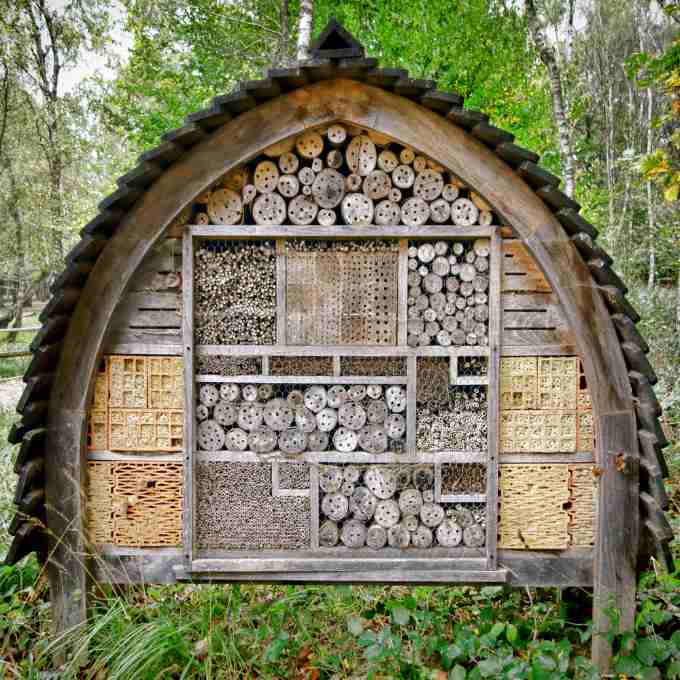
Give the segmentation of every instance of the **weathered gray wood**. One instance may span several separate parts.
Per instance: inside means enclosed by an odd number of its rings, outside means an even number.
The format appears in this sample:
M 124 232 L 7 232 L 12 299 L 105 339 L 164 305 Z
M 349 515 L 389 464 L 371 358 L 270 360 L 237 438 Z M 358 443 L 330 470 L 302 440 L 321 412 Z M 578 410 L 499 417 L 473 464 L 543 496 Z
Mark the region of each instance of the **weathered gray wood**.
M 574 356 L 576 353 L 576 347 L 572 344 L 548 344 L 526 345 L 513 345 L 505 341 L 505 335 L 504 333 L 501 356 Z
M 392 238 L 407 238 L 414 234 L 414 228 L 403 225 L 381 225 L 359 226 L 337 225 L 326 227 L 315 225 L 304 226 L 288 225 L 275 226 L 263 225 L 239 225 L 233 226 L 211 225 L 196 225 L 192 227 L 193 236 L 208 238 L 240 239 L 261 238 L 322 238 L 326 239 L 339 238 L 369 238 L 373 239 Z M 475 225 L 469 227 L 449 225 L 423 225 L 416 228 L 418 237 L 429 238 L 466 238 L 489 237 L 493 228 Z
M 591 550 L 585 549 L 572 549 L 557 553 L 546 551 L 500 550 L 498 554 L 499 566 L 508 570 L 510 575 L 509 584 L 515 586 L 554 587 L 576 586 L 587 587 L 593 587 L 593 555 Z
M 182 297 L 184 311 L 182 329 L 184 357 L 184 503 L 182 516 L 183 526 L 184 559 L 186 564 L 190 564 L 193 557 L 193 547 L 195 504 L 193 478 L 194 457 L 193 453 L 195 437 L 194 398 L 195 385 L 194 380 L 194 283 L 193 279 L 194 261 L 194 244 L 190 229 L 185 228 L 183 239 L 182 278 L 183 282 Z
M 336 376 L 340 376 L 341 374 L 341 357 L 336 355 L 332 358 L 333 364 L 333 375 Z
M 316 463 L 365 463 L 369 460 L 365 452 L 359 451 L 345 453 L 329 450 L 318 452 L 309 451 L 294 455 L 276 451 L 266 454 L 258 454 L 248 451 L 218 451 L 212 452 L 199 450 L 195 450 L 195 460 L 201 462 L 256 462 L 289 461 Z M 468 463 L 486 463 L 486 453 L 472 452 L 439 451 L 437 452 L 418 452 L 414 454 L 396 454 L 392 452 L 370 455 L 370 463 L 428 463 L 445 462 Z
M 266 355 L 262 356 L 261 363 L 261 371 L 263 376 L 270 376 L 270 357 Z
M 287 285 L 286 281 L 287 275 L 286 244 L 285 239 L 276 239 L 276 332 L 277 344 L 282 345 L 286 345 L 287 309 L 287 304 L 286 295 Z
M 180 341 L 178 344 L 172 343 L 165 344 L 161 343 L 135 342 L 128 343 L 106 344 L 103 351 L 104 354 L 133 355 L 168 356 L 179 356 L 183 355 L 183 346 Z M 166 337 L 170 340 L 175 339 L 175 336 L 153 336 L 160 338 Z M 181 340 L 181 337 L 176 338 Z
M 126 585 L 134 583 L 163 584 L 170 584 L 176 581 L 174 568 L 183 564 L 183 555 L 180 550 L 172 549 L 160 549 L 131 551 L 118 548 L 114 551 L 102 552 L 93 563 L 93 577 L 98 582 Z
M 195 381 L 199 383 L 221 383 L 284 384 L 334 384 L 399 385 L 407 383 L 407 378 L 399 376 L 285 376 L 255 375 L 227 376 L 203 374 L 195 375 Z
M 87 456 L 87 461 L 114 461 L 137 462 L 166 462 L 181 463 L 184 459 L 184 453 L 170 454 L 167 452 L 149 452 L 145 451 L 143 454 L 105 451 L 88 451 Z
M 453 346 L 449 347 L 435 346 L 429 346 L 413 348 L 396 346 L 376 345 L 351 346 L 347 345 L 297 345 L 293 346 L 285 345 L 198 345 L 195 347 L 197 355 L 212 356 L 260 356 L 264 354 L 272 356 L 332 356 L 336 355 L 347 356 L 446 356 L 489 356 L 489 348 L 485 346 Z
M 597 420 L 598 443 L 604 442 L 604 446 L 598 447 L 597 458 L 602 473 L 599 479 L 598 500 L 598 518 L 594 570 L 594 597 L 592 657 L 599 670 L 609 667 L 612 650 L 603 634 L 610 629 L 611 624 L 605 610 L 615 606 L 620 612 L 620 630 L 632 629 L 635 611 L 636 571 L 639 530 L 639 481 L 637 465 L 624 472 L 617 467 L 618 458 L 622 453 L 637 457 L 638 447 L 635 417 L 630 413 L 604 413 Z
M 408 270 L 408 239 L 399 239 L 399 246 L 398 277 L 398 285 L 397 289 L 398 299 L 398 312 L 397 321 L 398 325 L 397 334 L 397 344 L 405 347 L 407 340 L 407 320 Z
M 50 462 L 45 469 L 45 499 L 47 512 L 49 561 L 48 570 L 52 608 L 52 626 L 54 633 L 58 634 L 82 624 L 86 619 L 91 582 L 90 560 L 85 542 L 85 523 L 86 511 L 83 492 L 86 482 L 86 470 L 83 422 L 85 414 L 81 411 L 61 410 L 58 419 L 51 420 L 48 435 Z
M 410 457 L 416 454 L 416 436 L 417 432 L 416 421 L 417 382 L 417 357 L 410 355 L 407 359 L 407 375 L 408 381 L 406 390 L 407 394 L 406 431 L 406 452 Z
M 487 503 L 487 494 L 477 494 L 461 493 L 459 494 L 440 494 L 440 502 L 445 503 Z
M 370 570 L 359 572 L 320 572 L 316 571 L 304 572 L 232 573 L 210 572 L 202 576 L 196 573 L 186 573 L 181 567 L 175 570 L 176 580 L 241 582 L 248 581 L 265 583 L 272 582 L 311 583 L 338 583 L 355 584 L 370 583 L 411 584 L 415 583 L 426 584 L 439 584 L 456 583 L 465 584 L 488 583 L 506 583 L 510 574 L 501 568 L 497 571 L 434 570 L 414 570 L 407 566 L 402 570 Z
M 499 395 L 499 375 L 501 344 L 501 329 L 505 324 L 505 313 L 500 304 L 502 265 L 502 242 L 500 230 L 496 229 L 491 236 L 490 251 L 489 302 L 489 346 L 487 403 L 488 415 L 488 440 L 486 474 L 486 534 L 487 568 L 492 570 L 497 568 L 497 530 L 498 508 L 498 467 L 500 410 Z

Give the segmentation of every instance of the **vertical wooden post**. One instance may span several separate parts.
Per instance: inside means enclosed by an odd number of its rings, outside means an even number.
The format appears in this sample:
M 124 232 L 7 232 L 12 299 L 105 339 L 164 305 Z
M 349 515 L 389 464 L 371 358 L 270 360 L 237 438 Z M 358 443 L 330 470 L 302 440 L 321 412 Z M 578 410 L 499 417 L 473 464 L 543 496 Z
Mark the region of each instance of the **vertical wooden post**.
M 86 449 L 82 425 L 87 415 L 81 410 L 62 410 L 49 426 L 50 457 L 45 473 L 49 560 L 48 565 L 48 574 L 52 607 L 52 629 L 56 637 L 84 623 L 88 612 L 92 570 L 88 568 L 89 557 L 87 548 L 85 519 Z M 59 653 L 68 654 L 68 650 Z
M 598 521 L 594 565 L 594 597 L 593 608 L 594 634 L 592 644 L 592 658 L 599 671 L 604 673 L 609 671 L 612 650 L 603 634 L 610 630 L 612 624 L 606 610 L 616 608 L 620 617 L 620 630 L 630 629 L 633 625 L 635 610 L 636 572 L 639 526 L 639 485 L 637 468 L 623 472 L 617 468 L 617 458 L 621 453 L 637 453 L 637 439 L 635 418 L 633 414 L 624 412 L 599 416 L 596 434 L 598 445 L 598 464 L 600 471 L 598 497 Z
M 498 226 L 492 234 L 490 246 L 489 315 L 489 356 L 487 398 L 488 420 L 487 476 L 486 497 L 486 534 L 487 568 L 492 571 L 497 568 L 497 540 L 499 429 L 500 410 L 499 399 L 499 373 L 501 344 L 502 312 L 501 308 L 502 244 L 500 229 Z
M 194 433 L 195 422 L 194 417 L 194 323 L 194 254 L 192 229 L 188 225 L 183 233 L 182 286 L 183 314 L 182 327 L 184 366 L 184 495 L 183 521 L 184 559 L 186 568 L 189 569 L 193 558 L 193 528 L 195 503 L 193 489 L 194 444 L 195 440 Z

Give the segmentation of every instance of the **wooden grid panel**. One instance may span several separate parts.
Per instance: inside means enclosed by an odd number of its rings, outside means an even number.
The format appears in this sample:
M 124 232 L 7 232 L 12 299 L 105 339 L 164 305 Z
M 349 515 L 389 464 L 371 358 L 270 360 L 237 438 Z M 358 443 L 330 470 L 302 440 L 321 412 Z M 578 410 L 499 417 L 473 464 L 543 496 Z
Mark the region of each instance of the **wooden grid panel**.
M 397 283 L 398 253 L 288 252 L 286 266 L 286 337 L 289 344 L 326 344 L 395 345 L 397 337 Z
M 183 362 L 181 357 L 149 357 L 148 362 L 148 404 L 149 408 L 178 409 L 183 409 Z
M 577 448 L 576 423 L 576 412 L 526 411 L 502 411 L 500 429 L 500 453 L 522 452 L 541 453 L 576 452 Z
M 98 451 L 107 450 L 109 442 L 108 439 L 108 409 L 92 409 L 88 415 L 87 446 L 88 450 Z
M 577 401 L 576 397 L 579 359 L 575 357 L 538 357 L 538 401 L 537 408 L 542 409 L 558 409 L 575 410 Z
M 87 513 L 86 522 L 88 540 L 95 544 L 107 544 L 113 542 L 113 463 L 105 462 L 88 462 L 88 488 L 86 509 Z
M 507 549 L 566 549 L 569 544 L 569 523 L 570 517 L 566 507 L 570 499 L 569 483 L 570 477 L 569 465 L 534 465 L 499 465 L 499 547 Z
M 180 545 L 182 538 L 182 512 L 183 466 L 179 463 L 157 463 L 115 462 L 113 474 L 113 541 L 116 545 L 140 547 L 158 547 Z
M 569 525 L 569 532 L 571 539 L 571 546 L 576 547 L 589 547 L 594 546 L 597 521 L 597 480 L 593 472 L 593 466 L 585 464 L 569 465 L 570 477 L 569 486 L 570 490 Z
M 517 409 L 529 410 L 537 408 L 538 394 L 538 384 L 537 357 L 527 356 L 529 357 L 501 357 L 500 362 L 500 405 L 502 409 Z
M 109 413 L 109 447 L 111 451 L 181 451 L 183 444 L 183 412 L 176 410 L 123 409 L 111 409 Z
M 148 381 L 147 370 L 148 357 L 136 356 L 108 356 L 109 382 L 109 406 L 116 408 L 144 408 L 148 407 L 147 390 Z

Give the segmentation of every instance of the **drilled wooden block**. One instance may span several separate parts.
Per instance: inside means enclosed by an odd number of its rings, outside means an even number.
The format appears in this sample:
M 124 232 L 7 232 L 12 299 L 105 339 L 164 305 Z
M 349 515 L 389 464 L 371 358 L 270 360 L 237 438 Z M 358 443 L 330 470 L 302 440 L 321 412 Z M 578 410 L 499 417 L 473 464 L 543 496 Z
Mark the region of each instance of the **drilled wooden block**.
M 576 423 L 576 412 L 526 411 L 511 411 L 501 411 L 500 436 L 500 453 L 520 452 L 539 453 L 575 452 L 577 448 Z
M 147 364 L 148 358 L 137 356 L 111 356 L 107 357 L 109 376 L 109 407 L 128 408 L 144 408 L 148 407 L 147 392 Z
M 113 542 L 113 463 L 105 462 L 88 462 L 87 517 L 86 521 L 88 540 L 94 544 L 108 544 Z
M 538 401 L 537 408 L 542 409 L 576 409 L 577 397 L 578 357 L 538 357 Z
M 109 446 L 111 451 L 178 451 L 182 449 L 183 439 L 183 411 L 139 409 L 110 409 L 109 414 Z
M 286 550 L 310 548 L 311 511 L 310 498 L 302 496 L 272 496 L 271 465 L 267 463 L 235 463 L 212 462 L 196 464 L 196 528 L 197 544 L 203 548 L 218 548 L 230 550 Z
M 502 409 L 519 409 L 528 410 L 537 408 L 538 376 L 537 357 L 502 357 L 500 364 L 500 401 Z
M 566 507 L 570 499 L 569 484 L 570 476 L 569 465 L 516 465 L 500 465 L 499 470 L 499 516 L 498 520 L 499 548 L 508 549 L 566 549 L 569 544 L 569 514 Z
M 87 446 L 88 450 L 100 451 L 108 449 L 108 411 L 105 409 L 92 409 L 88 415 Z
M 349 344 L 396 345 L 397 297 L 397 268 L 398 254 L 393 252 L 364 253 L 322 252 L 291 252 L 287 256 L 286 298 L 287 302 L 287 339 L 290 344 Z
M 183 392 L 184 388 L 183 377 L 183 360 L 179 357 L 149 357 L 148 362 L 148 404 L 150 408 L 183 409 Z
M 569 483 L 570 494 L 569 517 L 569 530 L 571 547 L 592 547 L 595 543 L 595 538 L 597 522 L 597 479 L 593 472 L 593 466 L 588 464 L 569 465 L 570 478 Z
M 149 547 L 176 546 L 182 542 L 183 465 L 178 463 L 157 463 L 115 462 L 113 470 L 113 543 L 122 546 Z

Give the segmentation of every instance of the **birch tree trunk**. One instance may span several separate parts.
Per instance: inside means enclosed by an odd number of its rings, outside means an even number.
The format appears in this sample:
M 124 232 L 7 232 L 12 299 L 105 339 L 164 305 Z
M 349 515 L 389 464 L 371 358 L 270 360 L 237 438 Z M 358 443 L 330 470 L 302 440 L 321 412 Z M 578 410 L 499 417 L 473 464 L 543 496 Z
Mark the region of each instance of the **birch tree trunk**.
M 569 197 L 573 197 L 575 185 L 574 168 L 574 157 L 571 140 L 571 136 L 565 112 L 562 76 L 554 48 L 548 44 L 543 23 L 539 17 L 533 0 L 525 0 L 526 16 L 534 44 L 548 72 L 550 85 L 553 115 L 558 134 L 562 171 L 565 185 L 563 190 Z
M 300 0 L 299 18 L 298 27 L 297 56 L 298 62 L 308 58 L 311 40 L 311 36 L 313 21 L 313 0 Z

